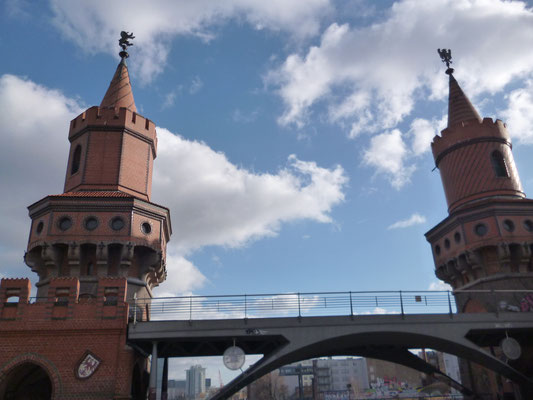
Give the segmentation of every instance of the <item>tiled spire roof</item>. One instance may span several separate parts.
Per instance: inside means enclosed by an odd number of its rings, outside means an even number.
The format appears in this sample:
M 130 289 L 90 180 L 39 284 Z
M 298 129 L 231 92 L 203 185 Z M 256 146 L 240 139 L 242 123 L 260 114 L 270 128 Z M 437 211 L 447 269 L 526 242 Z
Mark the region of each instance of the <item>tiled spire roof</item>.
M 117 108 L 124 107 L 134 112 L 137 111 L 135 104 L 131 85 L 128 70 L 124 56 L 117 67 L 117 68 L 107 91 L 99 107 L 110 108 L 118 107 Z
M 449 87 L 449 96 L 448 119 L 448 128 L 458 123 L 476 118 L 480 123 L 482 120 L 478 113 L 468 98 L 460 87 L 458 83 L 450 72 Z

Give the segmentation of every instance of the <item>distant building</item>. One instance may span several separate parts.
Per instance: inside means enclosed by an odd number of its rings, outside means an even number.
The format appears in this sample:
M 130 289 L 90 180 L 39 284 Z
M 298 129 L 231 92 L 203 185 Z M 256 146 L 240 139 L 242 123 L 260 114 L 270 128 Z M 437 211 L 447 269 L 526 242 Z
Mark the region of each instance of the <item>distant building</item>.
M 186 381 L 184 380 L 168 380 L 168 400 L 180 400 L 185 399 L 186 395 Z
M 197 395 L 206 391 L 206 386 L 205 369 L 200 365 L 195 365 L 186 371 L 186 394 L 189 399 L 195 399 Z

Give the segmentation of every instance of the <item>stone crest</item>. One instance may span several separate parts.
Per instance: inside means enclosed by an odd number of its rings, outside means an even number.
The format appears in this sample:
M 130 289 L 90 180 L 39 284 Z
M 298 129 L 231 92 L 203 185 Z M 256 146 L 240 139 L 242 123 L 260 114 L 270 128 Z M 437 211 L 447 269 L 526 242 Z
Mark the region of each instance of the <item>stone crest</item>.
M 86 379 L 93 375 L 101 363 L 101 360 L 90 352 L 88 350 L 78 364 L 78 366 L 76 369 L 76 377 L 80 379 Z

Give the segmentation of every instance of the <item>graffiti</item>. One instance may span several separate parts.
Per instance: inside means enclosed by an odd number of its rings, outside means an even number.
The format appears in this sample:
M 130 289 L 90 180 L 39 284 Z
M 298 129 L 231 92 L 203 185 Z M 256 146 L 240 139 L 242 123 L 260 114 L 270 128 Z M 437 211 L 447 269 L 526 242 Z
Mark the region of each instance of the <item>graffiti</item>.
M 530 294 L 525 295 L 521 301 L 520 304 L 520 308 L 522 312 L 533 312 L 533 293 L 528 293 Z

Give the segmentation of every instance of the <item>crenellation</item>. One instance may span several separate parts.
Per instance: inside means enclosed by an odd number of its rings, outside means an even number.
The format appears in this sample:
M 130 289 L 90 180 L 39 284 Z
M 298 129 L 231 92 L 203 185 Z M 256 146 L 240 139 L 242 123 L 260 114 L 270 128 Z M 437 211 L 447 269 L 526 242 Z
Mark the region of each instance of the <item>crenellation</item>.
M 69 139 L 71 139 L 83 130 L 92 127 L 124 127 L 144 136 L 153 141 L 156 139 L 155 125 L 150 119 L 146 118 L 135 112 L 123 107 L 119 108 L 102 108 L 97 106 L 93 106 L 86 110 L 71 121 L 69 133 Z

